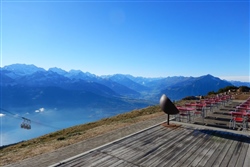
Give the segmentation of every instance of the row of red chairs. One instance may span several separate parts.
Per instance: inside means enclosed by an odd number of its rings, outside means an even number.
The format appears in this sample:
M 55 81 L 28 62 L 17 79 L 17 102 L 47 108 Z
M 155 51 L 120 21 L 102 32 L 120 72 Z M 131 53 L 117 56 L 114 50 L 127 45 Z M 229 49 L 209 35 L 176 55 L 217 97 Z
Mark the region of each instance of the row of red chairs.
M 227 95 L 221 95 L 223 96 L 219 96 L 200 100 L 195 102 L 185 103 L 185 105 L 181 106 L 177 106 L 178 111 L 179 109 L 179 115 L 178 113 L 177 118 L 180 122 L 181 121 L 184 119 L 188 120 L 187 121 L 187 122 L 191 122 L 194 118 L 195 117 L 201 117 L 203 118 L 203 122 L 207 114 L 207 110 L 213 111 L 213 107 L 217 107 L 220 105 L 224 104 L 230 100 L 231 98 L 231 96 Z
M 229 128 L 231 128 L 235 129 L 238 124 L 240 126 L 244 129 L 242 130 L 247 130 L 249 126 L 248 125 L 250 121 L 250 96 L 248 99 L 239 105 L 237 106 L 236 107 L 235 111 L 231 111 L 230 113 L 231 115 L 231 119 L 229 123 Z

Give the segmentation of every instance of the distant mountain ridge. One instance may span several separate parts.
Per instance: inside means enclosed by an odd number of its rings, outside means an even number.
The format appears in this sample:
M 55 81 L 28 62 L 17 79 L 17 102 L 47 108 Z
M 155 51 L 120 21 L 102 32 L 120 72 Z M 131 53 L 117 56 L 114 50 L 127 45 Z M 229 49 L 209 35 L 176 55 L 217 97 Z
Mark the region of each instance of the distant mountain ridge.
M 227 86 L 232 86 L 232 83 L 213 76 L 208 74 L 200 77 L 185 77 L 181 76 L 162 78 L 152 78 L 136 77 L 129 75 L 118 74 L 107 76 L 99 76 L 87 72 L 83 72 L 79 70 L 71 70 L 68 72 L 62 69 L 56 67 L 46 70 L 35 65 L 17 64 L 13 64 L 8 66 L 3 67 L 0 72 L 1 76 L 1 80 L 0 84 L 2 91 L 2 99 L 1 104 L 4 106 L 12 107 L 18 104 L 21 105 L 37 105 L 41 104 L 56 107 L 60 106 L 81 107 L 94 105 L 96 106 L 103 107 L 112 106 L 117 107 L 121 106 L 125 108 L 129 106 L 137 108 L 159 103 L 158 102 L 160 97 L 164 92 L 170 99 L 177 100 L 192 95 L 205 95 L 211 91 L 216 91 Z
M 233 86 L 232 84 L 226 81 L 220 79 L 211 75 L 204 75 L 206 76 L 196 77 L 198 78 L 193 78 L 188 82 L 185 81 L 169 87 L 161 92 L 161 94 L 166 93 L 164 94 L 169 94 L 173 99 L 177 98 L 180 96 L 185 96 L 183 97 L 189 96 L 206 95 L 208 92 L 217 91 L 221 88 L 223 88 L 227 86 Z M 172 91 L 175 90 L 175 92 Z
M 228 81 L 231 83 L 235 86 L 239 87 L 240 86 L 246 86 L 250 87 L 250 82 L 246 82 L 236 81 Z M 250 76 L 249 77 L 250 79 Z

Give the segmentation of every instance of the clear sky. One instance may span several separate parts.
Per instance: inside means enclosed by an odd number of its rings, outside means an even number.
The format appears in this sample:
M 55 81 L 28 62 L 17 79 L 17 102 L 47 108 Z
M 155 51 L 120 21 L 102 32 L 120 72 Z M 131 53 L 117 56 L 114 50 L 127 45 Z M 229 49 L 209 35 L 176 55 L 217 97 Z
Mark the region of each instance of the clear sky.
M 16 63 L 32 64 L 43 68 L 58 67 L 68 71 L 72 69 L 80 70 L 98 75 L 120 74 L 130 74 L 134 76 L 153 77 L 182 76 L 199 76 L 209 74 L 224 79 L 246 81 L 250 82 L 249 37 L 249 0 L 211 0 L 207 1 L 203 0 L 162 1 L 126 1 L 85 1 L 81 0 L 75 1 L 48 1 L 28 0 L 24 1 L 16 0 L 1 0 L 1 67 Z

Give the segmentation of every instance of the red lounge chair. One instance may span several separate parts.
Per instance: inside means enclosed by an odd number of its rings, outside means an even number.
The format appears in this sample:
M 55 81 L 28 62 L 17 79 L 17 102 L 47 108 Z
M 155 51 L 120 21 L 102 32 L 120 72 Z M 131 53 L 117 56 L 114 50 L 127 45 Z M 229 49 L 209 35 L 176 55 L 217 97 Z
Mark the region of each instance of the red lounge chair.
M 244 129 L 242 130 L 246 129 L 246 124 L 245 117 L 247 114 L 247 113 L 243 111 L 244 112 L 230 112 L 231 114 L 231 119 L 229 123 L 229 128 L 231 128 L 235 129 L 237 124 L 238 125 L 239 125 Z

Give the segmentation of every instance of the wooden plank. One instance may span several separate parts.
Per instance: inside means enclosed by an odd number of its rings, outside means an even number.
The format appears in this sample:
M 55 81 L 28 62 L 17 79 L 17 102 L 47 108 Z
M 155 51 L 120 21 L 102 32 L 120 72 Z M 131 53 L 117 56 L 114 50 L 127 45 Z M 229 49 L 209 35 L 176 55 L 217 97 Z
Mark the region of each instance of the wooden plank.
M 202 145 L 201 144 L 199 148 L 197 148 L 197 150 L 191 154 L 189 153 L 186 154 L 187 158 L 185 160 L 181 165 L 182 167 L 186 167 L 185 166 L 187 167 L 190 166 L 191 163 L 195 161 L 197 161 L 197 156 L 199 156 L 205 148 L 209 147 L 212 143 L 213 133 L 216 133 L 213 131 L 208 131 L 208 134 L 204 140 L 204 143 Z
M 119 156 L 119 158 L 123 159 L 125 158 L 127 160 L 131 161 L 130 157 L 126 157 L 129 156 L 133 156 L 131 157 L 138 156 L 138 154 L 141 154 L 145 151 L 143 150 L 145 146 L 143 148 L 143 144 L 144 146 L 147 142 L 145 144 L 145 141 L 142 142 L 140 142 L 136 144 L 136 143 L 133 145 L 127 148 L 125 148 L 126 150 L 126 152 L 122 152 L 119 154 L 113 153 L 115 154 L 111 153 L 114 155 Z M 163 133 L 165 135 L 169 135 L 169 133 L 166 133 L 168 134 L 162 132 L 162 134 L 156 134 L 160 136 L 164 136 L 162 135 Z M 155 136 L 150 136 L 153 137 Z
M 204 122 L 204 124 L 202 120 L 196 120 L 194 123 L 194 124 L 203 125 L 211 127 L 213 127 L 225 129 L 229 129 L 229 121 L 214 120 L 212 119 L 205 119 Z
M 212 131 L 208 131 L 207 133 L 204 133 L 204 136 L 200 137 L 200 142 L 199 142 L 192 147 L 191 150 L 190 150 L 187 152 L 185 152 L 184 156 L 173 164 L 173 167 L 176 167 L 183 166 L 185 162 L 186 161 L 193 155 L 205 146 L 208 140 L 210 139 Z M 200 133 L 202 133 L 201 131 Z
M 179 130 L 175 132 L 170 136 L 171 135 L 167 136 L 163 136 L 159 138 L 155 141 L 150 143 L 149 142 L 147 146 L 144 150 L 144 152 L 142 152 L 136 157 L 131 157 L 133 161 L 134 162 L 138 163 L 137 161 L 145 162 L 143 161 L 147 160 L 148 155 L 152 155 L 154 152 L 159 151 L 157 150 L 165 144 L 169 144 L 171 141 L 179 136 L 185 135 L 181 129 L 179 129 Z M 128 156 L 127 158 L 129 158 Z
M 94 156 L 88 158 L 82 157 L 78 157 L 77 160 L 78 158 L 78 162 L 76 166 L 87 166 L 85 167 L 89 166 L 95 162 L 99 161 L 101 159 L 106 157 L 106 154 L 103 154 L 99 152 L 99 154 L 95 155 L 92 154 L 94 153 L 90 154 Z M 70 162 L 69 163 L 70 165 Z
M 154 152 L 156 154 L 157 149 L 161 147 L 163 147 L 164 144 L 169 145 L 171 145 L 174 141 L 175 139 L 185 135 L 187 132 L 188 131 L 184 132 L 183 129 L 180 129 L 176 132 L 172 134 L 174 135 L 170 136 L 164 136 L 153 142 L 148 144 L 148 146 L 144 151 L 144 152 L 137 157 L 132 159 L 134 160 L 132 161 L 138 162 L 136 161 L 141 161 L 143 162 L 148 159 L 148 155 L 151 155 L 152 156 Z
M 117 165 L 116 167 L 135 167 L 137 165 L 124 161 L 123 162 Z
M 119 157 L 107 154 L 106 155 L 105 153 L 106 157 L 110 157 L 104 161 L 101 161 L 101 164 L 100 162 L 96 164 L 95 165 L 95 166 L 108 167 L 109 167 L 114 164 L 119 164 L 123 162 L 125 160 L 120 159 Z
M 213 161 L 212 167 L 217 167 L 222 166 L 219 164 L 221 164 L 228 151 L 233 143 L 233 140 L 227 140 L 227 143 L 226 144 L 221 151 L 219 155 L 218 153 L 218 155 L 214 162 Z M 208 165 L 210 166 L 209 163 Z
M 70 165 L 71 166 L 76 166 L 80 163 L 82 163 L 82 161 L 86 161 L 90 162 L 92 159 L 96 159 L 98 158 L 99 160 L 100 156 L 98 156 L 102 153 L 95 151 L 94 151 L 90 153 L 80 157 L 78 157 L 62 164 L 60 164 L 60 167 L 64 167 L 65 165 L 65 167 Z
M 203 166 L 206 167 L 211 167 L 215 166 L 213 165 L 216 161 L 217 159 L 218 161 L 218 158 L 222 153 L 225 148 L 225 146 L 230 144 L 230 140 L 226 139 L 223 140 L 219 142 L 222 142 L 212 155 L 205 165 Z M 221 132 L 222 134 L 222 135 L 224 134 L 225 136 L 225 132 Z
M 169 153 L 165 155 L 165 156 L 161 158 L 161 162 L 156 166 L 171 166 L 175 164 L 177 160 L 181 159 L 184 155 L 192 149 L 195 145 L 199 144 L 202 140 L 202 139 L 206 134 L 200 132 L 196 130 L 193 130 L 193 133 L 189 137 L 185 139 L 185 141 L 176 146 L 173 150 L 169 150 Z
M 231 115 L 221 114 L 220 115 L 217 111 L 216 113 L 211 114 L 206 118 L 215 119 L 224 119 L 226 121 L 230 121 L 231 119 Z
M 229 162 L 228 167 L 235 167 L 237 163 L 238 159 L 241 154 L 240 155 L 243 145 L 244 144 L 240 141 L 238 141 L 235 148 L 234 149 L 233 154 L 232 152 L 232 156 Z
M 216 134 L 220 132 L 216 131 L 213 131 L 215 132 L 211 135 L 213 136 L 211 137 L 209 142 L 206 146 L 195 158 L 189 165 L 190 166 L 197 166 L 202 160 L 204 158 L 211 148 L 213 148 L 215 144 L 217 139 Z
M 248 144 L 249 146 L 250 138 L 248 136 L 236 134 L 234 139 L 232 139 L 238 141 L 238 142 L 235 148 L 231 158 L 228 166 L 243 166 L 244 162 L 243 161 L 245 160 L 245 156 L 247 152 L 248 147 L 245 147 L 245 144 Z M 249 156 L 248 158 L 250 158 Z
M 142 134 L 138 134 L 138 136 L 134 136 L 131 138 L 126 139 L 128 140 L 124 140 L 120 142 L 119 141 L 114 143 L 111 144 L 113 145 L 105 146 L 107 147 L 101 149 L 102 151 L 102 152 L 110 154 L 119 154 L 117 153 L 122 152 L 124 151 L 124 147 L 130 147 L 128 146 L 133 145 L 137 142 L 144 139 L 142 138 L 145 138 L 145 133 L 144 135 Z M 164 130 L 163 128 L 159 126 L 159 130 L 157 127 L 156 130 L 151 132 L 151 134 L 155 134 L 160 133 Z
M 216 136 L 214 140 L 215 140 L 214 144 L 213 145 L 209 150 L 204 156 L 198 164 L 198 166 L 205 166 L 206 163 L 211 159 L 212 159 L 213 154 L 220 151 L 218 148 L 223 147 L 225 143 L 225 139 L 224 139 L 220 137 Z M 221 133 L 220 131 L 219 133 Z
M 124 152 L 126 153 L 123 152 L 123 154 L 119 155 L 120 158 L 131 161 L 132 160 L 134 159 L 138 159 L 139 156 L 142 156 L 147 152 L 153 148 L 151 147 L 156 147 L 163 141 L 165 141 L 169 139 L 170 138 L 174 138 L 174 137 L 179 135 L 183 135 L 181 130 L 176 129 L 174 130 L 173 130 L 169 133 L 162 132 L 161 134 L 157 134 L 157 136 L 151 136 L 153 140 L 149 140 L 145 142 L 145 141 L 140 144 L 135 145 L 132 147 L 136 147 L 140 149 L 140 151 L 137 151 L 131 150 L 133 148 L 127 148 L 131 151 Z M 117 155 L 116 153 L 115 155 Z
M 149 135 L 153 133 L 158 133 L 156 132 L 165 130 L 165 128 L 159 125 L 159 126 L 154 127 L 149 129 L 145 131 L 139 132 L 141 133 L 133 134 L 135 135 L 128 137 L 130 138 L 126 138 L 122 140 L 116 141 L 119 143 L 129 143 L 131 141 L 135 141 L 133 140 L 138 139 L 142 137 L 143 138 L 148 135 Z M 171 131 L 171 129 L 168 130 Z
M 168 139 L 173 137 L 173 135 L 175 136 L 179 134 L 181 135 L 181 133 L 180 129 L 175 128 L 174 130 L 173 130 L 169 133 L 164 132 L 164 131 L 160 134 L 154 135 L 154 136 L 152 135 L 150 139 L 150 137 L 146 140 L 141 143 L 142 144 L 137 144 L 136 147 L 139 147 L 144 153 L 151 149 L 152 146 L 155 146 L 155 144 L 158 144 L 162 142 L 162 140 L 168 140 Z
M 138 150 L 137 145 L 144 145 L 142 144 L 147 143 L 147 140 L 151 140 L 151 139 L 156 137 L 154 136 L 162 136 L 163 131 L 166 132 L 165 135 L 173 133 L 173 130 L 171 130 L 161 129 L 161 131 L 159 130 L 155 133 L 150 133 L 153 134 L 148 137 L 146 136 L 148 135 L 144 135 L 142 138 L 138 139 L 135 138 L 135 140 L 130 142 L 125 142 L 122 144 L 119 143 L 119 148 L 118 148 L 115 150 L 109 152 L 109 154 L 120 156 L 123 154 L 127 154 L 125 153 L 130 152 L 130 155 L 132 150 L 133 152 L 133 147 L 137 152 Z
M 145 135 L 154 133 L 158 133 L 159 131 L 166 130 L 161 126 L 157 126 L 153 128 L 147 130 L 129 137 L 130 138 L 125 138 L 121 140 L 117 141 L 113 143 L 112 142 L 112 146 L 108 145 L 101 148 L 102 151 L 105 152 L 110 152 L 115 149 L 120 148 L 120 146 L 125 144 L 128 143 L 133 144 L 131 143 L 138 141 L 136 140 L 140 140 L 140 139 L 145 137 Z
M 204 124 L 207 125 L 208 124 L 212 124 L 217 125 L 215 124 L 219 125 L 223 125 L 228 127 L 229 123 L 229 120 L 227 121 L 220 120 L 212 119 L 205 118 L 204 120 Z M 199 124 L 203 124 L 203 119 L 201 118 L 197 118 L 194 120 L 194 124 L 199 123 Z
M 229 164 L 229 162 L 233 154 L 235 148 L 238 142 L 239 141 L 233 140 L 233 142 L 227 152 L 225 156 L 224 154 L 224 157 L 220 165 L 221 166 L 228 166 Z M 234 164 L 235 166 L 235 163 Z
M 169 150 L 172 150 L 176 144 L 181 143 L 186 137 L 192 133 L 192 130 L 183 129 L 182 136 L 179 135 L 175 137 L 168 141 L 166 141 L 162 143 L 145 154 L 144 158 L 141 158 L 145 161 L 139 163 L 140 165 L 151 166 L 159 161 L 159 157 L 161 157 L 165 155 L 163 154 L 170 152 Z
M 97 157 L 91 158 L 87 158 L 89 159 L 79 157 L 78 160 L 78 164 L 75 166 L 80 166 L 85 167 L 89 166 L 94 163 L 100 160 L 101 159 L 106 157 L 106 155 L 105 154 L 101 154 Z
M 75 163 L 72 161 L 76 161 L 75 164 L 80 163 L 78 162 L 82 160 L 78 160 L 81 158 L 86 159 L 84 158 L 88 158 L 85 156 L 87 155 L 83 156 L 77 159 L 77 158 L 73 160 L 69 161 L 71 162 L 68 162 L 73 164 Z M 104 146 L 104 148 L 109 148 L 110 150 L 110 147 L 117 145 L 115 144 L 112 145 Z M 92 162 L 95 157 L 93 156 L 94 157 L 89 156 L 92 157 L 88 159 L 89 163 L 91 160 Z M 88 156 L 92 154 L 87 154 Z M 161 128 L 160 125 L 159 128 Z M 116 143 L 118 142 L 113 142 Z M 118 147 L 120 146 L 115 146 Z M 150 128 L 149 130 L 151 130 Z M 154 131 L 153 129 L 152 131 Z M 140 132 L 139 134 L 141 134 Z M 113 149 L 115 149 L 114 147 Z
M 174 155 L 170 158 L 167 160 L 166 158 L 162 164 L 164 166 L 170 166 L 175 165 L 179 162 L 184 159 L 186 154 L 188 153 L 192 154 L 192 150 L 193 151 L 197 149 L 194 147 L 201 146 L 203 142 L 204 137 L 208 134 L 203 133 L 198 130 L 194 130 L 193 132 L 193 136 L 195 137 L 190 143 L 185 145 L 178 153 L 174 153 Z
M 171 159 L 171 158 L 179 153 L 180 153 L 181 150 L 183 150 L 183 148 L 189 144 L 190 144 L 193 139 L 194 142 L 194 136 L 190 134 L 191 135 L 187 135 L 184 139 L 183 137 L 183 141 L 175 143 L 171 149 L 169 149 L 159 156 L 157 161 L 156 161 L 151 165 L 155 166 L 154 165 L 160 166 L 164 166 L 164 163 L 167 163 L 165 162 Z
M 124 148 L 124 145 L 122 145 L 118 142 L 116 142 L 115 145 L 118 145 L 121 150 L 122 152 Z M 105 147 L 104 151 L 102 151 L 102 153 L 106 153 L 108 151 L 106 150 L 111 150 L 107 148 L 109 147 Z M 164 128 L 160 128 L 160 130 L 164 130 L 164 132 L 171 131 L 173 130 L 167 130 Z M 123 144 L 131 144 L 131 141 L 130 143 L 126 143 L 126 141 L 123 141 Z M 137 138 L 134 138 L 136 143 L 137 142 L 139 141 L 135 139 Z M 145 134 L 145 138 L 147 138 L 148 140 L 148 138 Z M 120 154 L 113 154 L 117 156 L 118 155 Z M 164 133 L 166 135 L 169 133 Z M 154 133 L 158 133 L 156 132 L 158 131 L 154 132 Z M 113 145 L 112 143 L 111 147 Z M 154 137 L 153 135 L 152 137 Z
M 111 164 L 108 166 L 106 167 L 116 167 L 125 162 L 123 161 L 125 160 L 120 160 L 115 163 Z M 103 167 L 105 167 L 104 165 Z
M 248 148 L 246 153 L 245 160 L 243 166 L 244 167 L 249 167 L 250 161 L 250 157 L 249 159 L 250 155 L 250 147 L 248 142 Z
M 244 163 L 246 159 L 250 159 L 250 156 L 246 157 L 249 146 L 249 145 L 250 144 L 245 141 L 241 142 L 243 143 L 243 146 L 241 151 L 240 156 L 237 161 L 236 166 L 244 166 Z M 248 164 L 249 165 L 250 167 L 250 164 Z
M 84 164 L 86 163 L 80 163 L 77 165 L 84 167 L 82 166 L 91 167 L 102 166 L 102 163 L 111 159 L 112 159 L 112 156 L 108 155 L 105 155 L 105 153 L 103 157 L 101 157 L 95 161 L 93 161 L 90 163 Z

